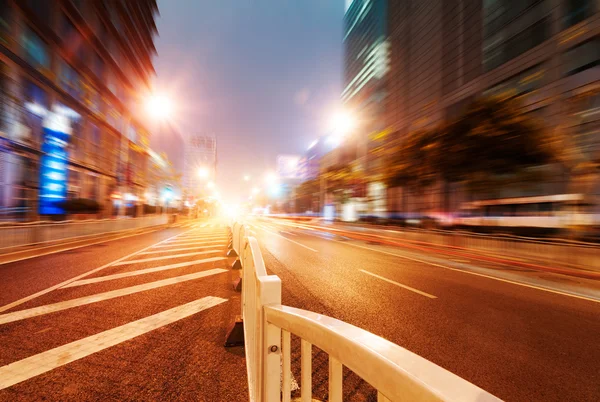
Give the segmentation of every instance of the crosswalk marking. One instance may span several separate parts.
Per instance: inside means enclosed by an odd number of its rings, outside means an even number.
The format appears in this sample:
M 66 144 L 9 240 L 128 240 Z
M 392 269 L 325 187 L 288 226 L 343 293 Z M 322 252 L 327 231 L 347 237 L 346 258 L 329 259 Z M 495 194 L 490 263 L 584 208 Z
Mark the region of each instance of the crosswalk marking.
M 176 238 L 167 242 L 167 243 L 171 244 L 176 243 L 186 242 L 198 240 L 210 241 L 212 240 L 216 241 L 217 240 L 226 240 L 229 238 L 226 236 L 212 236 L 210 237 L 194 237 L 180 238 Z
M 228 237 L 228 234 L 224 233 L 220 234 L 221 233 L 207 233 L 205 234 L 201 233 L 199 233 L 194 234 L 188 234 L 180 236 L 178 236 L 170 240 L 184 239 L 188 239 L 193 238 L 195 239 L 200 238 L 224 238 Z
M 222 273 L 227 272 L 225 269 L 212 269 L 205 271 L 199 272 L 152 282 L 148 283 L 92 295 L 38 307 L 13 312 L 0 315 L 0 325 L 37 316 L 64 310 L 71 308 L 111 299 L 144 291 L 170 285 L 184 282 Z
M 194 265 L 206 263 L 226 260 L 226 257 L 212 257 L 214 258 L 209 258 L 174 264 L 167 265 L 158 267 L 150 268 L 127 272 L 80 280 L 64 286 L 64 288 L 72 287 L 118 279 L 162 271 L 184 267 Z
M 152 247 L 153 249 L 156 248 L 161 248 L 176 247 L 192 245 L 225 245 L 225 241 L 208 241 L 206 242 L 190 242 L 186 243 L 170 244 L 163 244 Z
M 161 250 L 149 251 L 137 254 L 139 255 L 156 254 L 161 253 L 165 253 L 181 251 L 187 251 L 191 250 L 206 249 L 213 248 L 216 246 L 214 245 L 210 245 L 206 246 L 188 247 L 172 249 Z
M 0 368 L 0 390 L 11 386 L 72 362 L 139 336 L 225 302 L 228 300 L 222 298 L 209 296 L 129 323 L 41 353 L 7 365 Z
M 209 254 L 220 253 L 224 250 L 216 249 L 211 250 L 203 251 L 188 253 L 171 255 L 155 257 L 139 259 L 135 260 L 126 260 L 112 265 L 114 266 L 118 266 L 138 263 L 154 261 L 160 260 L 177 258 L 198 255 L 202 255 Z

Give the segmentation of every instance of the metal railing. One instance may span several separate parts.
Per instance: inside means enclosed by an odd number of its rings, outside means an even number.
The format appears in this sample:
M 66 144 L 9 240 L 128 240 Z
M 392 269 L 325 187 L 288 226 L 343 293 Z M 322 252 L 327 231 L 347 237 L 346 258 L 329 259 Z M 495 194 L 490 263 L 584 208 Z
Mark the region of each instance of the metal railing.
M 377 390 L 378 401 L 499 401 L 499 399 L 456 375 L 405 349 L 367 331 L 333 318 L 309 311 L 281 305 L 281 281 L 278 276 L 267 274 L 258 242 L 254 237 L 246 236 L 239 243 L 242 268 L 242 311 L 246 359 L 250 401 L 270 402 L 291 400 L 291 335 L 300 337 L 301 401 L 306 402 L 312 401 L 312 345 L 329 354 L 329 401 L 342 401 L 343 389 L 342 373 L 344 365 Z M 234 224 L 232 228 L 233 239 L 240 238 L 240 233 L 245 232 L 244 225 Z
M 327 231 L 343 235 L 348 232 L 360 233 L 370 237 L 375 241 L 379 239 L 395 239 L 425 245 L 429 244 L 451 249 L 463 249 L 469 251 L 488 253 L 503 257 L 514 257 L 536 261 L 554 266 L 566 266 L 583 267 L 587 270 L 600 272 L 600 245 L 596 243 L 559 239 L 529 238 L 510 235 L 487 234 L 441 230 L 390 229 L 384 226 L 369 226 L 347 225 L 326 226 L 310 223 L 297 223 L 295 225 L 313 228 L 320 228 Z M 381 234 L 384 229 L 386 234 Z
M 98 220 L 50 222 L 14 223 L 0 225 L 0 253 L 8 251 L 13 248 L 31 245 L 37 245 L 49 243 L 57 241 L 78 239 L 90 236 L 127 230 L 144 228 L 168 223 L 169 216 L 165 215 L 143 217 L 137 218 L 108 219 Z

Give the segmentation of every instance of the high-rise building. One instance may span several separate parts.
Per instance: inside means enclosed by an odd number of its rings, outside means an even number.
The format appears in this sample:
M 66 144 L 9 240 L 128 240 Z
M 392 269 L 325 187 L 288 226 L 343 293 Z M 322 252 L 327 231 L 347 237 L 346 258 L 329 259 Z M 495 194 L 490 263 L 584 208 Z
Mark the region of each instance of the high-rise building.
M 205 193 L 207 189 L 207 183 L 215 179 L 216 175 L 217 159 L 217 141 L 214 134 L 189 134 L 186 138 L 185 142 L 184 159 L 183 186 L 188 196 L 194 196 Z
M 154 20 L 157 9 L 156 0 L 127 1 L 123 0 L 97 1 L 0 0 L 0 211 L 6 215 L 18 210 L 33 219 L 38 214 L 61 213 L 60 209 L 47 206 L 69 198 L 84 198 L 98 200 L 106 214 L 114 211 L 113 204 L 121 199 L 141 199 L 146 185 L 147 148 L 149 133 L 138 115 L 140 95 L 148 92 L 150 79 L 154 72 L 151 59 L 155 52 L 153 38 L 157 31 Z M 48 129 L 48 120 L 55 116 L 66 118 L 64 141 L 52 142 L 58 147 L 44 148 L 54 138 Z
M 541 118 L 548 130 L 557 129 L 576 144 L 582 162 L 600 159 L 600 114 L 596 112 L 600 105 L 600 32 L 599 3 L 595 0 L 372 0 L 348 0 L 345 21 L 346 85 L 342 98 L 359 109 L 367 105 L 384 104 L 384 126 L 399 138 L 457 117 L 476 97 L 491 95 L 506 95 L 518 98 L 525 113 L 532 113 Z M 512 195 L 534 195 L 556 191 L 566 191 L 564 177 L 552 183 L 539 183 L 529 186 L 525 193 Z M 429 199 L 426 206 L 414 206 L 418 210 L 442 208 L 439 190 L 421 199 Z M 386 11 L 386 23 L 380 22 L 381 9 Z M 406 198 L 399 193 L 393 204 Z M 370 99 L 384 99 L 384 102 L 369 102 Z
M 385 129 L 385 102 L 388 91 L 387 86 L 390 58 L 390 53 L 388 25 L 388 0 L 347 0 L 344 19 L 344 87 L 341 97 L 347 111 L 354 116 L 361 122 L 349 143 L 345 145 L 344 155 L 355 156 L 365 169 L 369 170 L 369 162 L 367 158 L 369 146 L 369 134 Z M 348 148 L 352 148 L 352 152 L 347 152 Z

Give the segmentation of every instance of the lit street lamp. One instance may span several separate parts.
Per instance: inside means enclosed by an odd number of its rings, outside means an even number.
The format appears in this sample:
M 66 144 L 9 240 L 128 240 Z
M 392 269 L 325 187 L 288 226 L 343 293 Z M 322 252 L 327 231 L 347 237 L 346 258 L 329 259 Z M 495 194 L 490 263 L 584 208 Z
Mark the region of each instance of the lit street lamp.
M 278 181 L 278 177 L 276 173 L 272 172 L 268 172 L 265 176 L 265 183 L 269 185 L 275 184 Z
M 200 167 L 198 170 L 198 176 L 202 179 L 206 179 L 210 176 L 210 172 L 208 168 L 204 167 Z
M 168 118 L 171 114 L 173 109 L 171 100 L 164 95 L 156 94 L 147 99 L 146 104 L 146 110 L 149 115 L 154 118 L 161 120 Z

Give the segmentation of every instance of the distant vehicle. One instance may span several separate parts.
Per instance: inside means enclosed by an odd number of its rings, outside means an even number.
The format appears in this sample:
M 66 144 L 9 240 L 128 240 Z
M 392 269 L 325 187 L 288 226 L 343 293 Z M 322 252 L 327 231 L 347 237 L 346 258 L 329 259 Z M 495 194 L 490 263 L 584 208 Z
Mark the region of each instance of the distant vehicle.
M 548 232 L 558 232 L 568 230 L 583 230 L 587 232 L 595 232 L 600 226 L 600 214 L 595 210 L 597 203 L 592 197 L 581 194 L 558 194 L 556 195 L 497 199 L 493 200 L 475 201 L 463 204 L 459 213 L 453 220 L 453 226 L 458 227 L 485 229 L 489 230 L 498 229 L 527 229 Z

